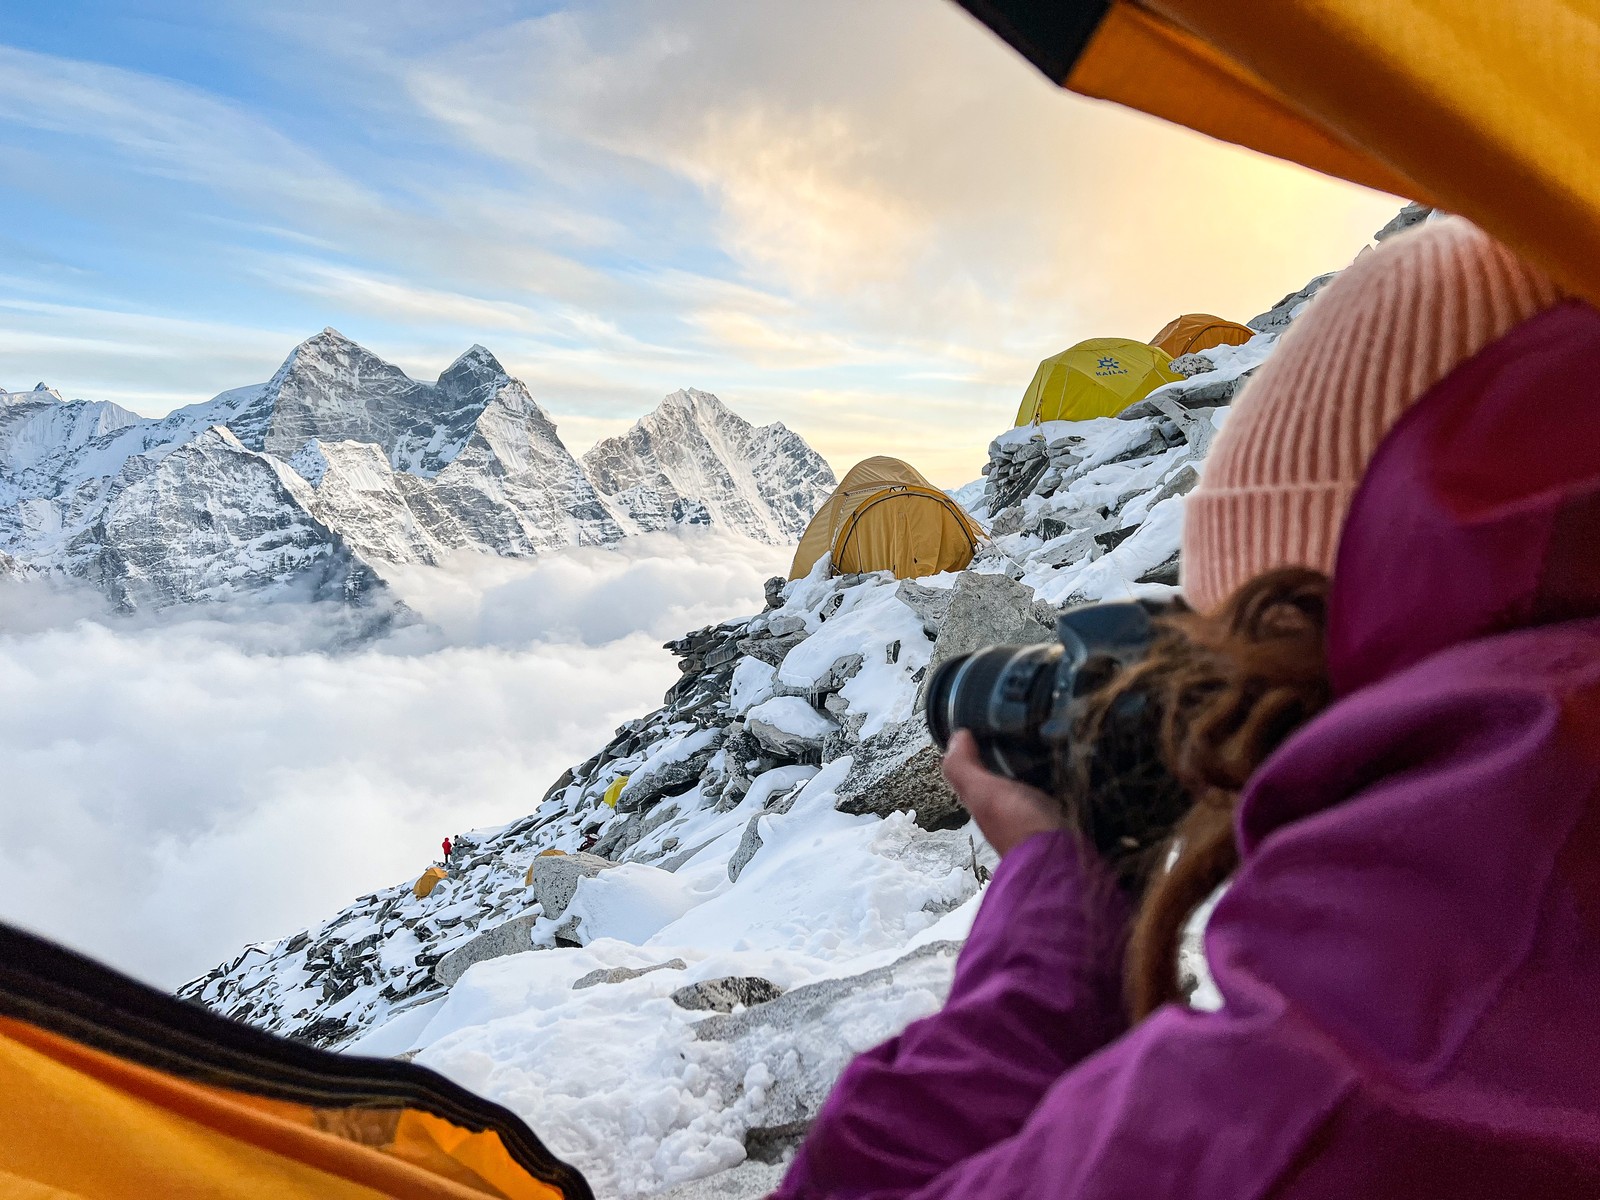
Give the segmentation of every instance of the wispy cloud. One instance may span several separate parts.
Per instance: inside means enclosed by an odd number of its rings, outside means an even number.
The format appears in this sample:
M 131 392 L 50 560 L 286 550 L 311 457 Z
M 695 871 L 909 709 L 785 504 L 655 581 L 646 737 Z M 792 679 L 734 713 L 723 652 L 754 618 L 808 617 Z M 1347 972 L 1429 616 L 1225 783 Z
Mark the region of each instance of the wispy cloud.
M 1394 203 L 1053 89 L 951 5 L 904 0 L 752 6 L 743 0 L 599 0 L 579 6 L 482 1 L 451 7 L 356 0 L 293 1 L 270 10 L 207 10 L 222 44 L 258 85 L 223 95 L 215 79 L 169 79 L 103 46 L 104 63 L 0 46 L 0 155 L 21 185 L 0 202 L 23 283 L 0 294 L 67 304 L 6 320 L 0 377 L 49 377 L 71 391 L 196 398 L 262 376 L 297 339 L 329 323 L 408 366 L 441 363 L 480 340 L 529 381 L 575 440 L 613 431 L 678 385 L 706 386 L 761 420 L 782 416 L 842 465 L 883 448 L 879 411 L 921 411 L 924 467 L 949 483 L 968 475 L 1042 357 L 1088 335 L 1147 336 L 1178 311 L 1206 310 L 1247 317 L 1315 273 L 1343 265 Z M 169 356 L 102 349 L 79 360 L 52 351 L 82 336 L 71 307 L 191 319 L 219 327 L 183 385 L 165 368 Z M 242 360 L 261 363 L 245 376 L 220 373 Z

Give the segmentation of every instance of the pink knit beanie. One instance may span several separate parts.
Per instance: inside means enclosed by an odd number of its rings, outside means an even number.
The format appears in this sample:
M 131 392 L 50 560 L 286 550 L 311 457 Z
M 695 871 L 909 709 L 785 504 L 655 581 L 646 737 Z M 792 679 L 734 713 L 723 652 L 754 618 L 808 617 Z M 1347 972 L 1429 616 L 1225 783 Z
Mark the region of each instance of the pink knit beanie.
M 1207 457 L 1201 482 L 1187 500 L 1181 562 L 1185 599 L 1199 612 L 1213 611 L 1249 579 L 1274 568 L 1301 565 L 1332 574 L 1341 529 L 1354 491 L 1380 442 L 1406 410 L 1454 368 L 1522 322 L 1557 304 L 1562 298 L 1555 284 L 1467 221 L 1453 217 L 1435 220 L 1363 254 L 1313 300 L 1241 393 Z

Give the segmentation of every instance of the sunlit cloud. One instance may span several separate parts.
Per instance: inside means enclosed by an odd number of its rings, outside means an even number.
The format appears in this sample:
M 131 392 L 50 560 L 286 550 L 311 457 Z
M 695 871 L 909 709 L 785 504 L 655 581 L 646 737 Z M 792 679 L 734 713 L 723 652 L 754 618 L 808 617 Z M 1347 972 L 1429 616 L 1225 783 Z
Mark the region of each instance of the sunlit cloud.
M 361 0 L 294 1 L 269 11 L 203 9 L 240 68 L 268 80 L 275 103 L 207 81 L 168 78 L 104 45 L 90 62 L 71 47 L 0 50 L 0 159 L 21 185 L 0 207 L 17 247 L 0 298 L 59 303 L 59 310 L 0 309 L 0 379 L 46 378 L 76 395 L 139 395 L 148 409 L 267 377 L 294 342 L 328 324 L 424 375 L 480 341 L 527 381 L 574 445 L 617 431 L 678 386 L 712 389 L 753 420 L 785 419 L 840 466 L 884 448 L 883 412 L 918 412 L 917 451 L 940 480 L 955 484 L 1009 418 L 1037 360 L 1089 335 L 1148 337 L 1177 312 L 1203 310 L 1246 319 L 1314 275 L 1345 264 L 1396 202 L 1055 89 L 951 4 L 914 0 L 752 6 L 742 0 L 594 0 L 581 6 L 469 3 L 449 9 Z M 165 353 L 109 332 L 117 322 L 74 309 L 197 321 L 216 333 L 204 348 L 178 336 Z

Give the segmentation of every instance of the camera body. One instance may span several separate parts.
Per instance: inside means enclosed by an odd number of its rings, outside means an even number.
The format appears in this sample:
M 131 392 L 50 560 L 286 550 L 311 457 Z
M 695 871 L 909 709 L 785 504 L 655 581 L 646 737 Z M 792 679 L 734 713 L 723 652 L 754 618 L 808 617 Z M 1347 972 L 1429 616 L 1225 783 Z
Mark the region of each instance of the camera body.
M 1075 702 L 1109 683 L 1120 671 L 1145 656 L 1156 636 L 1155 619 L 1166 606 L 1151 602 L 1137 601 L 1089 605 L 1067 611 L 1059 617 L 1056 643 L 991 646 L 947 660 L 932 673 L 926 692 L 925 714 L 933 736 L 943 750 L 956 728 L 966 728 L 975 736 L 983 762 L 995 772 L 1048 791 L 1056 786 L 1055 765 L 1070 740 L 1078 706 Z M 1129 696 L 1129 705 L 1140 705 L 1140 696 Z

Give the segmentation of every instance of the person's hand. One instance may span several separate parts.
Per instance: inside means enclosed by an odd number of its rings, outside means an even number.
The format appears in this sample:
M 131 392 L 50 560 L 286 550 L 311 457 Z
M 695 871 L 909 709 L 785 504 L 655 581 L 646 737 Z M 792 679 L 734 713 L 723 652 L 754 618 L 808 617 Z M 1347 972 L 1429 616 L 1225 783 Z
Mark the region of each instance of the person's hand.
M 1001 857 L 1035 833 L 1058 830 L 1066 827 L 1066 820 L 1057 801 L 1041 790 L 991 772 L 981 761 L 976 740 L 967 729 L 957 729 L 951 737 L 943 761 L 943 774 L 990 844 Z

